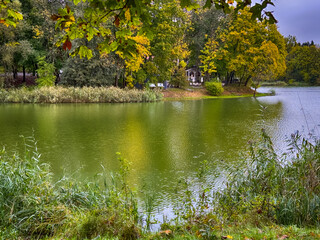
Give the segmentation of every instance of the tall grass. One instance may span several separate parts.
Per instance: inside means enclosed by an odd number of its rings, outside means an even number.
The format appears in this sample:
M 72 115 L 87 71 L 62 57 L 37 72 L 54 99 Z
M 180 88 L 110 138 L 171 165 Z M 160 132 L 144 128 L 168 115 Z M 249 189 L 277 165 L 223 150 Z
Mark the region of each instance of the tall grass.
M 120 165 L 119 172 L 111 176 L 103 173 L 94 181 L 79 182 L 66 177 L 54 183 L 49 165 L 41 163 L 34 138 L 24 138 L 25 149 L 23 154 L 9 154 L 4 147 L 0 152 L 0 238 L 13 239 L 21 238 L 38 239 L 52 237 L 63 239 L 91 239 L 99 237 L 121 239 L 136 239 L 141 238 L 156 239 L 176 236 L 181 239 L 188 233 L 190 238 L 217 239 L 225 225 L 245 225 L 249 223 L 259 227 L 266 225 L 272 226 L 276 224 L 318 227 L 320 222 L 320 141 L 316 139 L 306 140 L 296 133 L 291 136 L 288 153 L 280 156 L 276 154 L 270 138 L 263 131 L 261 141 L 250 143 L 250 148 L 239 164 L 221 171 L 226 180 L 219 190 L 213 190 L 217 179 L 206 178 L 210 169 L 207 160 L 201 163 L 195 178 L 186 177 L 178 183 L 175 199 L 175 219 L 162 223 L 163 231 L 155 235 L 147 231 L 152 223 L 152 213 L 154 206 L 154 197 L 146 194 L 145 208 L 138 204 L 138 198 L 127 182 L 130 165 L 119 153 L 118 158 Z
M 116 103 L 139 102 L 153 102 L 162 99 L 162 93 L 158 91 L 130 89 L 122 89 L 114 87 L 85 87 L 81 88 L 75 87 L 65 87 L 58 86 L 54 87 L 45 87 L 30 89 L 24 88 L 4 90 L 6 89 L 0 89 L 0 102 L 6 103 Z
M 221 212 L 225 218 L 231 219 L 245 214 L 252 219 L 255 217 L 261 221 L 262 219 L 271 221 L 280 224 L 304 226 L 319 226 L 320 220 L 320 141 L 316 139 L 310 140 L 303 138 L 298 134 L 292 134 L 289 144 L 289 152 L 280 156 L 277 155 L 274 149 L 270 138 L 263 132 L 262 137 L 262 141 L 258 143 L 251 143 L 250 152 L 242 162 L 233 169 L 224 189 L 218 195 L 219 204 Z
M 119 156 L 121 171 L 114 176 L 112 181 L 109 185 L 103 175 L 99 181 L 82 183 L 66 178 L 54 183 L 52 180 L 49 166 L 40 162 L 40 155 L 37 150 L 34 139 L 26 138 L 26 147 L 25 152 L 21 157 L 17 154 L 10 155 L 3 147 L 0 154 L 0 233 L 2 238 L 33 238 L 39 239 L 48 236 L 61 235 L 65 238 L 92 238 L 100 235 L 118 237 L 124 239 L 136 239 L 141 235 L 140 218 L 135 195 L 129 187 L 126 181 L 126 176 L 128 167 L 125 159 Z

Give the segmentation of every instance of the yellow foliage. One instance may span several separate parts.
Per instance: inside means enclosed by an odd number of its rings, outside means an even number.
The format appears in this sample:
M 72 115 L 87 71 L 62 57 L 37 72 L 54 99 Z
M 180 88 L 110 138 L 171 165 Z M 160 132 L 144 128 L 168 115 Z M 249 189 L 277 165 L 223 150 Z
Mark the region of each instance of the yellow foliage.
M 175 55 L 175 58 L 180 59 L 185 59 L 190 55 L 190 51 L 188 49 L 188 45 L 185 43 L 179 43 L 178 45 L 174 46 L 172 50 L 171 51 L 172 54 Z
M 125 17 L 127 21 L 130 21 L 131 19 L 130 9 L 128 7 L 127 10 L 125 12 Z
M 19 42 L 11 42 L 4 44 L 8 47 L 13 47 L 20 44 Z
M 33 28 L 33 32 L 34 32 L 36 36 L 35 36 L 32 38 L 37 38 L 35 39 L 40 38 L 43 36 L 44 32 L 39 29 L 38 26 L 34 26 Z
M 216 41 L 210 38 L 205 45 L 204 49 L 200 52 L 202 52 L 202 55 L 200 55 L 201 63 L 203 64 L 201 67 L 205 73 L 207 73 L 211 74 L 217 72 L 217 70 L 215 64 L 215 59 L 217 58 L 218 44 Z
M 144 36 L 139 35 L 137 36 L 129 36 L 128 39 L 134 40 L 136 43 L 136 52 L 131 53 L 132 58 L 128 59 L 125 59 L 126 69 L 129 71 L 133 72 L 137 72 L 140 68 L 141 64 L 143 64 L 145 58 L 149 56 L 150 54 L 149 47 L 150 49 L 150 42 L 148 38 Z M 122 58 L 124 58 L 123 53 L 117 52 L 118 55 Z
M 128 76 L 126 76 L 127 87 L 132 88 L 134 87 L 133 82 L 134 82 L 134 78 L 130 75 Z

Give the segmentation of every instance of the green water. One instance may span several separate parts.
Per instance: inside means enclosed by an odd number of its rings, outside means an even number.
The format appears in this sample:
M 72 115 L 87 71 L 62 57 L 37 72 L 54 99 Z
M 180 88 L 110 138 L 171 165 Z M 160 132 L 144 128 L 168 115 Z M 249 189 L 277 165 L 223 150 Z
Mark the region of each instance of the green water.
M 195 175 L 200 161 L 207 160 L 212 168 L 224 162 L 238 161 L 240 152 L 246 151 L 248 141 L 256 139 L 260 134 L 260 129 L 264 127 L 280 149 L 285 147 L 284 140 L 287 135 L 298 129 L 303 131 L 308 127 L 317 132 L 320 116 L 319 104 L 320 100 L 320 88 L 297 88 L 293 89 L 279 88 L 276 96 L 259 98 L 217 99 L 160 102 L 154 103 L 112 104 L 64 104 L 54 105 L 4 104 L 0 105 L 0 145 L 6 145 L 10 152 L 21 147 L 22 142 L 18 135 L 29 136 L 33 134 L 38 142 L 38 147 L 42 157 L 42 161 L 50 163 L 56 178 L 66 174 L 73 174 L 77 177 L 84 179 L 103 171 L 113 172 L 119 168 L 115 152 L 119 152 L 132 163 L 131 168 L 130 183 L 140 189 L 145 186 L 165 196 L 171 186 L 175 184 L 180 176 L 186 176 L 191 177 Z

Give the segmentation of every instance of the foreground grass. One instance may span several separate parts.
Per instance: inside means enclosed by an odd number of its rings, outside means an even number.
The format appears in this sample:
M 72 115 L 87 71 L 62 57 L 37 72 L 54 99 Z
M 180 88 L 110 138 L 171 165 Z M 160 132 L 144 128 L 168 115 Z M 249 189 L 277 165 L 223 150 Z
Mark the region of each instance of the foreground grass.
M 175 218 L 161 224 L 161 230 L 154 232 L 148 231 L 152 218 L 151 213 L 152 209 L 149 204 L 139 205 L 136 193 L 130 189 L 127 179 L 130 168 L 128 161 L 119 155 L 120 168 L 118 173 L 112 176 L 102 174 L 95 181 L 82 183 L 65 177 L 57 182 L 53 181 L 49 166 L 40 162 L 40 155 L 37 150 L 35 140 L 31 138 L 25 138 L 25 150 L 23 155 L 10 154 L 3 148 L 0 152 L 0 238 L 5 239 L 164 239 L 169 238 L 178 239 L 320 239 L 320 193 L 320 142 L 316 138 L 309 141 L 294 133 L 289 144 L 290 150 L 287 155 L 278 156 L 273 149 L 271 139 L 263 132 L 261 141 L 250 144 L 250 148 L 238 165 L 227 167 L 221 172 L 228 175 L 225 185 L 214 191 L 214 182 L 206 178 L 209 164 L 205 161 L 199 166 L 197 179 L 182 179 L 176 186 Z
M 158 91 L 130 89 L 122 89 L 114 87 L 85 87 L 81 88 L 75 87 L 66 87 L 56 86 L 54 87 L 45 87 L 30 89 L 26 88 L 12 89 L 8 90 L 0 89 L 0 103 L 116 103 L 139 102 L 154 102 L 162 99 L 162 94 Z

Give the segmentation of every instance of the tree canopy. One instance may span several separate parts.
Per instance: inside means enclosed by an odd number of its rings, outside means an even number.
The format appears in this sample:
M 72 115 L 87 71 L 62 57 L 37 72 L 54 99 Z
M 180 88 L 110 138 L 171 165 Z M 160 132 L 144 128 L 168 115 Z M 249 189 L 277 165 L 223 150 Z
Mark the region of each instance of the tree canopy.
M 112 85 L 126 87 L 140 86 L 148 82 L 159 82 L 170 81 L 173 86 L 187 86 L 185 72 L 186 68 L 196 69 L 195 81 L 200 81 L 200 68 L 205 80 L 217 79 L 229 83 L 238 78 L 240 84 L 248 85 L 252 81 L 281 79 L 312 83 L 316 83 L 320 75 L 317 70 L 318 47 L 312 42 L 300 44 L 291 35 L 286 39 L 278 32 L 273 15 L 266 10 L 268 5 L 274 5 L 272 0 L 262 0 L 258 3 L 254 3 L 250 0 L 208 0 L 204 1 L 182 0 L 75 0 L 63 2 L 59 1 L 31 0 L 0 0 L 0 70 L 11 74 L 16 81 L 19 72 L 23 72 L 23 84 L 26 84 L 26 73 L 31 72 L 35 75 L 47 75 L 51 85 L 55 77 L 55 83 L 79 86 Z
M 274 79 L 285 73 L 286 66 L 285 62 L 286 54 L 285 41 L 281 34 L 277 31 L 277 27 L 264 21 L 252 20 L 252 13 L 246 8 L 238 12 L 234 12 L 233 17 L 230 17 L 226 28 L 220 28 L 216 37 L 209 37 L 200 57 L 203 71 L 209 79 L 216 75 L 224 80 L 228 84 L 235 78 L 239 79 L 239 84 L 244 82 L 246 86 L 251 78 L 260 80 L 267 79 Z
M 60 41 L 56 44 L 62 45 L 64 49 L 72 50 L 72 54 L 78 54 L 82 57 L 87 56 L 89 59 L 92 55 L 92 50 L 84 45 L 72 49 L 72 41 L 79 39 L 83 39 L 90 41 L 95 37 L 101 37 L 103 40 L 98 44 L 98 48 L 101 54 L 107 54 L 113 51 L 117 51 L 125 58 L 135 58 L 140 44 L 135 38 L 152 38 L 153 34 L 150 27 L 152 23 L 152 13 L 151 9 L 156 2 L 149 0 L 124 0 L 114 1 L 92 0 L 73 0 L 73 6 L 66 5 L 66 7 L 59 10 L 58 14 L 54 14 L 52 17 L 56 22 L 56 28 L 61 30 Z M 228 14 L 231 10 L 233 4 L 236 4 L 235 11 L 241 10 L 253 2 L 250 0 L 207 0 L 203 7 L 208 8 L 215 6 L 216 9 L 221 9 Z M 266 18 L 273 23 L 276 21 L 271 12 L 265 10 L 268 5 L 273 5 L 272 0 L 264 0 L 261 4 L 257 3 L 250 9 L 252 18 L 256 18 L 261 19 Z M 189 10 L 201 7 L 198 2 L 190 0 L 180 0 L 181 7 Z M 82 5 L 83 13 L 79 14 L 75 11 L 77 5 Z M 160 4 L 165 5 L 165 2 L 161 1 Z

